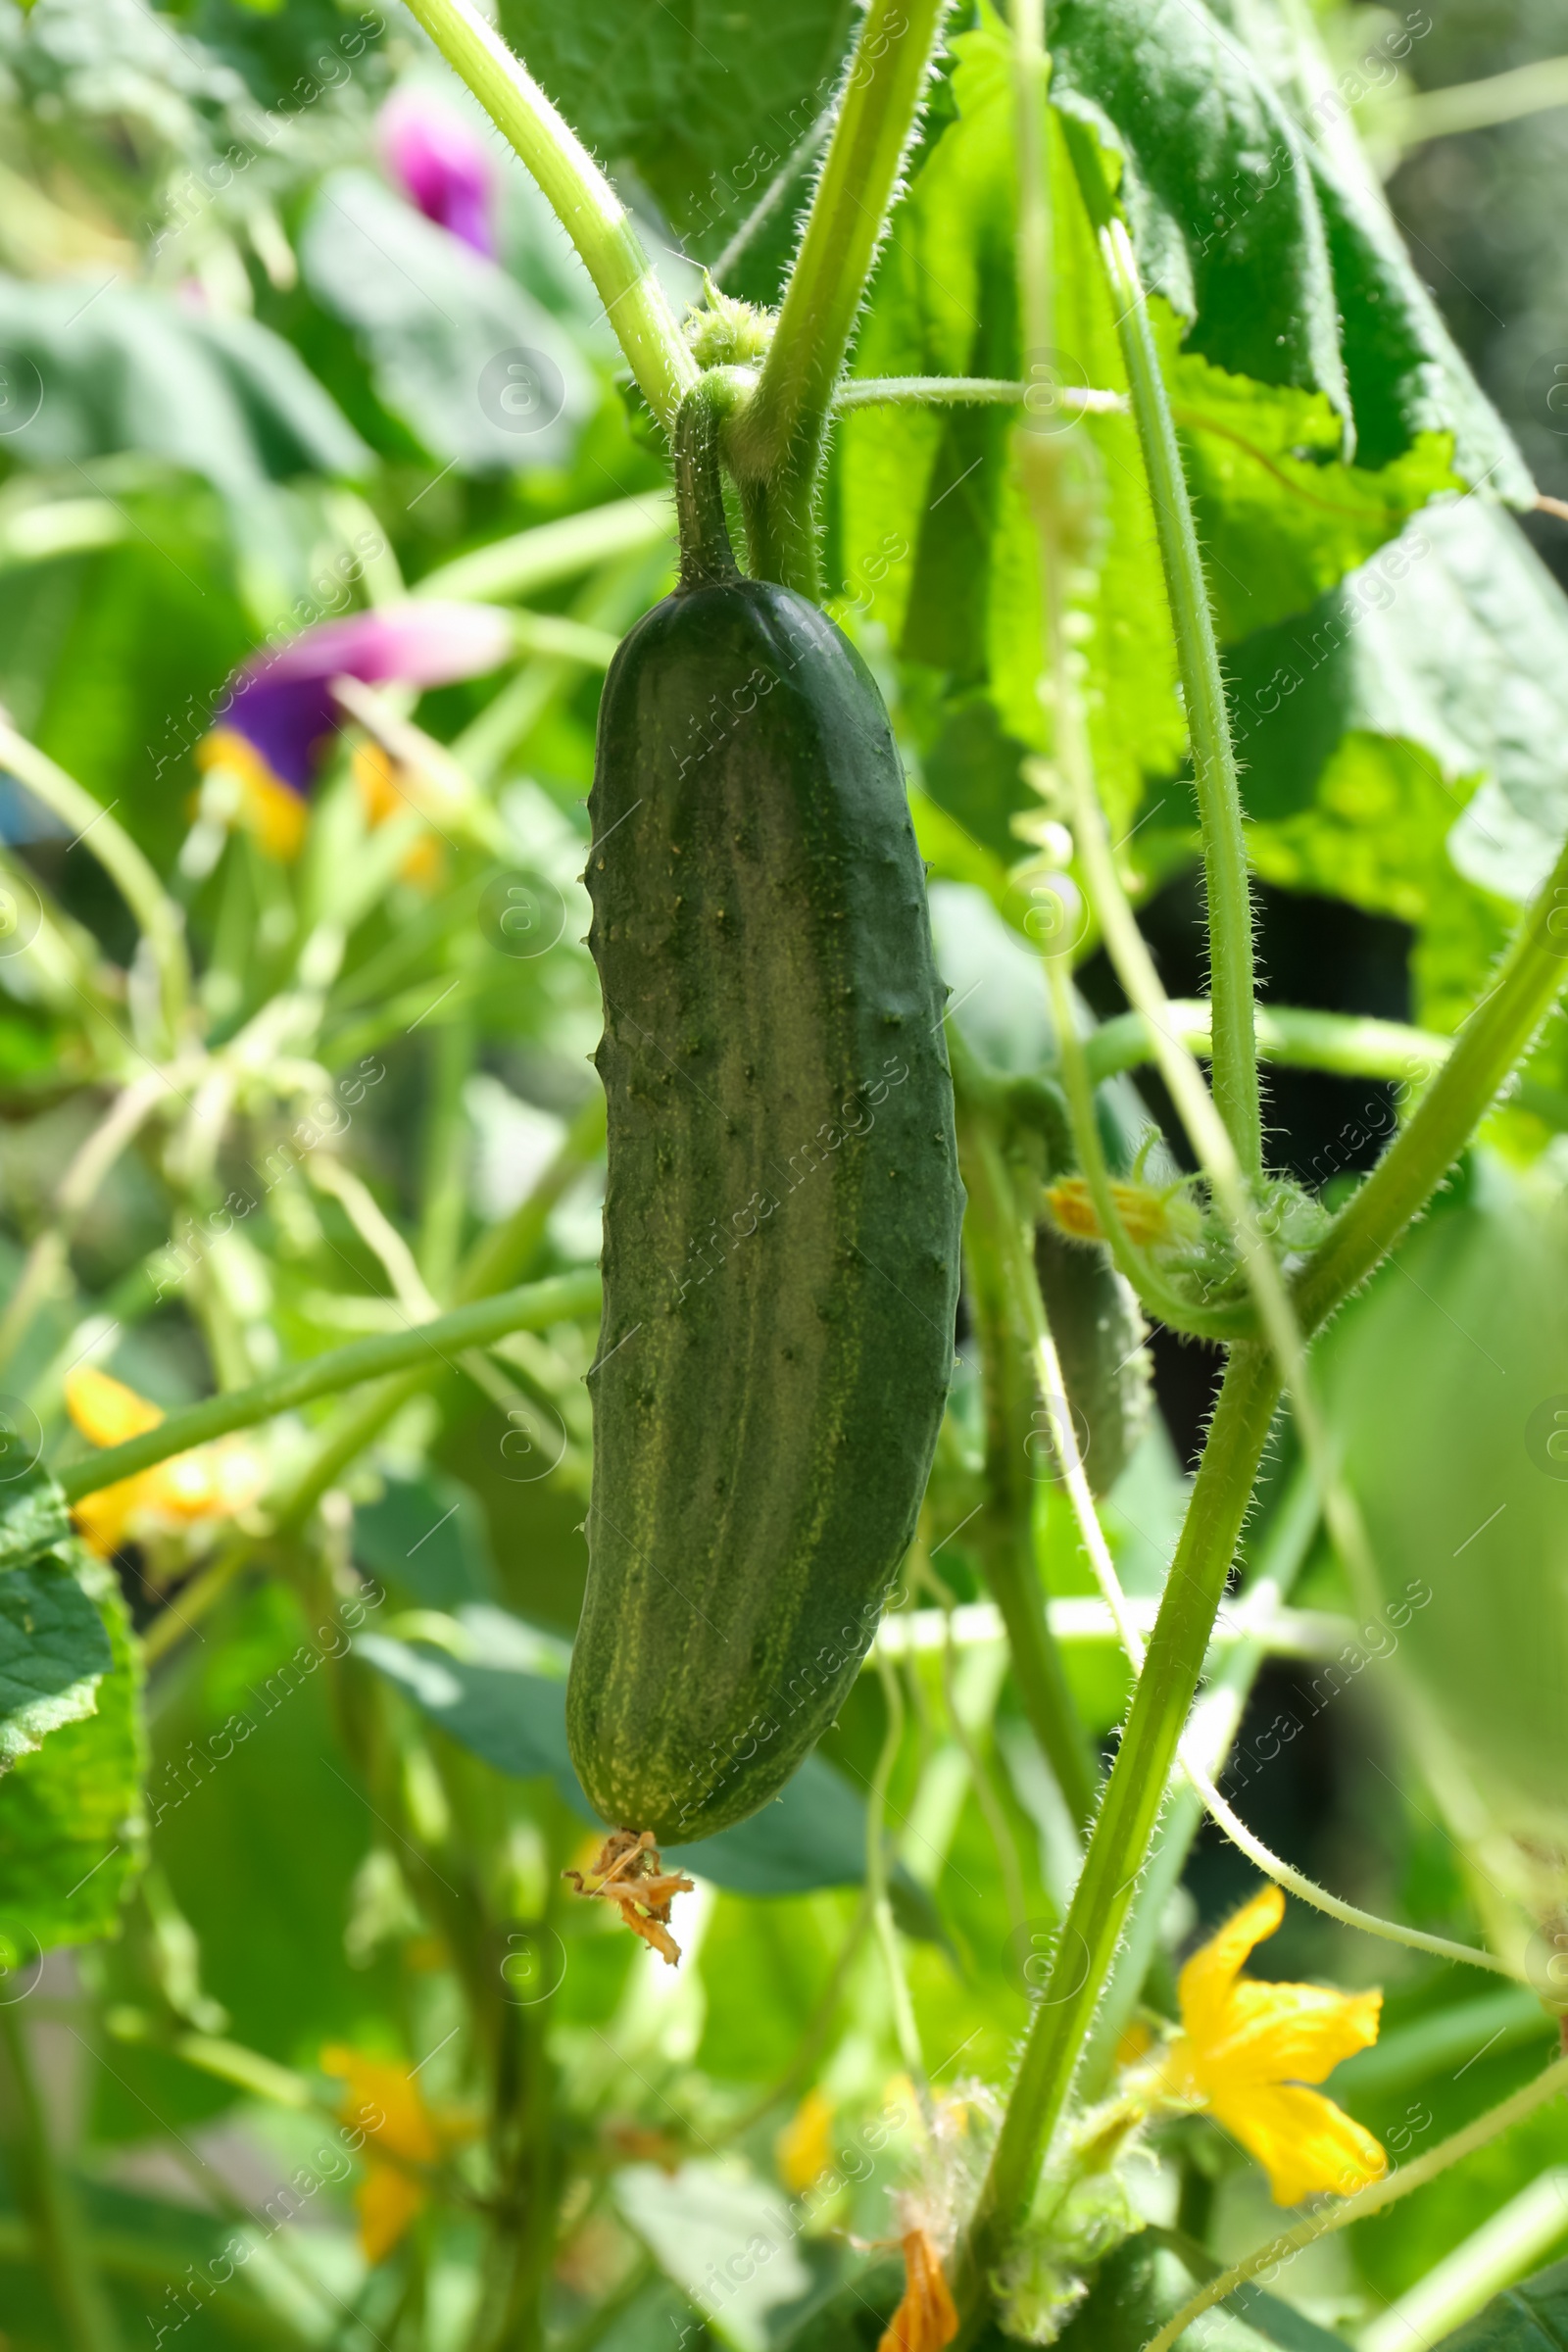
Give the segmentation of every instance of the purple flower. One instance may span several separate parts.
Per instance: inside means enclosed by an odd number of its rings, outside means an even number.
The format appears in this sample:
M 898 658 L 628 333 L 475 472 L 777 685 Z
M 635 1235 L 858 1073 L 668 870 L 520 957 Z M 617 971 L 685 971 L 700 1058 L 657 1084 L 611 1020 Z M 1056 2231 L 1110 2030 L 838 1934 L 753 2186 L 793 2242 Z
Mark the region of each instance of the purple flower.
M 496 243 L 493 221 L 494 178 L 482 142 L 467 121 L 436 96 L 413 85 L 395 91 L 381 111 L 378 127 L 382 159 L 389 174 L 420 212 L 487 259 L 495 259 Z
M 216 725 L 196 751 L 202 768 L 222 767 L 244 785 L 248 818 L 274 855 L 291 856 L 303 834 L 303 806 L 323 748 L 343 725 L 343 714 L 331 691 L 333 679 L 349 676 L 369 684 L 400 682 L 425 687 L 480 675 L 503 662 L 514 643 L 511 617 L 493 606 L 415 601 L 316 624 L 279 649 L 257 655 L 234 674 Z

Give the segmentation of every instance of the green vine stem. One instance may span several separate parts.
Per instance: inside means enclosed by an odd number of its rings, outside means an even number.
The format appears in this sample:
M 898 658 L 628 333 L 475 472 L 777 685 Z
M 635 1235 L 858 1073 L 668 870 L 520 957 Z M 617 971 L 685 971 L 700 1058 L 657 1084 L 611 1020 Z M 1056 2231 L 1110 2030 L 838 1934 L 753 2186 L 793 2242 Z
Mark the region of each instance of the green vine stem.
M 1013 1675 L 1031 1730 L 1080 1829 L 1093 1818 L 1100 1780 L 1051 1629 L 1035 1552 L 1029 1445 L 1039 1440 L 1035 1420 L 1035 1386 L 1028 1350 L 1014 1315 L 1016 1259 L 1022 1227 L 1011 1180 L 993 1136 L 979 1119 L 959 1114 L 960 1164 L 969 1198 L 963 1237 L 985 1387 L 987 1497 L 978 1526 L 986 1576 L 1006 1632 Z
M 1102 2096 L 1113 2071 L 1115 2050 L 1136 2007 L 1158 1949 L 1166 1905 L 1180 1883 L 1190 1848 L 1203 1818 L 1203 1805 L 1191 1784 L 1174 1786 L 1134 1897 L 1111 1979 L 1095 2019 L 1077 2082 L 1080 2095 L 1091 2101 Z M 1240 1596 L 1249 1610 L 1266 1614 L 1282 1609 L 1303 1565 L 1321 1519 L 1316 1491 L 1303 1465 L 1298 1464 L 1271 1509 Z M 1219 1773 L 1235 1740 L 1251 1687 L 1269 1649 L 1256 1634 L 1245 1634 L 1210 1674 L 1186 1728 L 1183 1741 Z
M 1418 2159 L 1412 2160 L 1342 2202 L 1324 2206 L 1207 2282 L 1151 2339 L 1144 2352 L 1168 2352 L 1193 2321 L 1255 2277 L 1273 2272 L 1317 2239 L 1375 2215 L 1420 2188 L 1568 2089 L 1568 2056 L 1550 2063 L 1535 2080 Z
M 1568 978 L 1568 850 L 1566 845 L 1512 941 L 1489 993 L 1474 1009 L 1409 1121 L 1314 1253 L 1297 1285 L 1298 1309 L 1307 1330 L 1315 1330 L 1371 1271 L 1425 1204 L 1522 1058 Z
M 146 1433 L 60 1468 L 57 1481 L 69 1504 L 177 1454 L 346 1388 L 440 1360 L 469 1348 L 486 1347 L 515 1331 L 546 1329 L 552 1323 L 587 1318 L 598 1310 L 601 1276 L 593 1269 L 555 1277 L 466 1305 L 411 1329 L 354 1342 L 171 1415 Z
M 1034 2013 L 1019 2069 L 967 2240 L 958 2258 L 955 2289 L 961 2315 L 959 2345 L 972 2345 L 983 2325 L 991 2275 L 1030 2206 L 1052 2132 L 1057 2124 L 1148 1855 L 1243 1524 L 1279 1394 L 1278 1374 L 1266 1349 L 1251 1345 L 1232 1350 L 1150 1646 L 1079 1879 L 1054 1954 L 1049 1981 Z
M 410 591 L 414 598 L 483 602 L 519 599 L 623 558 L 645 554 L 668 542 L 671 526 L 667 492 L 651 492 L 614 502 L 497 540 L 465 554 L 425 574 Z
M 519 155 L 548 199 L 589 272 L 638 385 L 661 423 L 670 429 L 682 396 L 697 379 L 698 368 L 629 216 L 590 154 L 521 63 L 468 0 L 409 0 L 411 12 Z
M 949 0 L 869 0 L 842 91 L 838 115 L 769 349 L 750 404 L 731 428 L 728 452 L 745 501 L 753 571 L 815 597 L 820 583 L 814 504 L 833 394 L 890 211 Z
M 1253 1026 L 1254 994 L 1252 917 L 1238 774 L 1202 563 L 1166 387 L 1130 239 L 1111 203 L 1099 147 L 1091 134 L 1075 125 L 1069 141 L 1110 287 L 1153 513 L 1176 642 L 1200 809 L 1206 890 L 1212 1001 L 1213 1096 L 1245 1175 L 1255 1180 L 1262 1168 L 1262 1128 Z
M 135 842 L 93 796 L 0 716 L 0 767 L 13 775 L 74 834 L 79 845 L 87 847 L 119 891 L 134 918 L 158 978 L 163 1034 L 161 1044 L 165 1052 L 176 1046 L 183 1032 L 191 979 L 181 911 Z
M 1254 1033 L 1259 1058 L 1283 1065 L 1422 1086 L 1452 1053 L 1452 1039 L 1393 1021 L 1301 1008 L 1258 1005 L 1254 1011 Z M 1155 1058 L 1155 1041 L 1142 1012 L 1132 1011 L 1106 1020 L 1083 1041 L 1082 1052 L 1093 1084 L 1147 1063 Z M 1166 1005 L 1165 1026 L 1191 1054 L 1203 1056 L 1210 1051 L 1212 1007 L 1206 1001 L 1171 1000 Z
M 1020 380 L 973 377 L 922 376 L 886 378 L 851 377 L 839 383 L 832 398 L 833 413 L 840 414 L 869 407 L 955 405 L 1020 405 L 1035 387 Z M 1128 414 L 1127 396 L 1112 391 L 1062 385 L 1054 387 L 1054 415 Z

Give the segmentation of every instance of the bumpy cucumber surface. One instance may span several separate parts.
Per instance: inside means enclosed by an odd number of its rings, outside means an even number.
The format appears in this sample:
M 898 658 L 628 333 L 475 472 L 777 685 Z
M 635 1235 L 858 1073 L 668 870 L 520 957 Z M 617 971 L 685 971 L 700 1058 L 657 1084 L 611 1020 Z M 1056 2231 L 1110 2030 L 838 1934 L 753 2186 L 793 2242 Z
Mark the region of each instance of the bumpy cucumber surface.
M 914 1527 L 953 1365 L 961 1209 L 953 1104 L 924 885 L 889 722 L 873 681 L 844 635 L 815 608 L 780 586 L 733 577 L 680 587 L 634 629 L 612 662 L 601 709 L 587 874 L 606 1022 L 597 1059 L 609 1102 L 603 1324 L 592 1387 L 595 1435 L 589 1579 L 567 1692 L 570 1749 L 585 1789 L 608 1823 L 691 1841 L 746 1817 L 774 1795 L 832 1718 L 856 1673 Z
M 1046 1221 L 1035 1230 L 1036 1268 L 1090 1487 L 1097 1497 L 1108 1494 L 1146 1432 L 1152 1408 L 1152 1379 L 1146 1328 L 1135 1292 L 1112 1263 L 1105 1248 L 1067 1240 Z

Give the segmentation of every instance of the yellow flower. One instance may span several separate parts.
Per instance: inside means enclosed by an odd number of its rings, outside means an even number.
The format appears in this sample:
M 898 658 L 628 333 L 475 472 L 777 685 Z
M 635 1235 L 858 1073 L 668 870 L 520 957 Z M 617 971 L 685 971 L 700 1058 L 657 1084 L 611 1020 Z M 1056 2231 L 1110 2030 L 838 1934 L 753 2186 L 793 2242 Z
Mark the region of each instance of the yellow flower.
M 1200 2105 L 1264 2167 L 1275 2202 L 1289 2207 L 1315 2193 L 1349 2194 L 1384 2175 L 1388 2159 L 1381 2143 L 1320 2092 L 1301 2085 L 1322 2082 L 1339 2062 L 1377 2040 L 1382 1995 L 1378 1990 L 1349 1995 L 1310 1985 L 1257 1981 L 1239 1974 L 1250 1952 L 1282 1924 L 1285 1897 L 1270 1885 L 1231 1918 L 1183 1967 L 1178 1987 L 1183 2031 L 1158 2062 L 1163 2089 L 1182 2104 Z
M 304 796 L 281 781 L 256 747 L 235 729 L 219 725 L 195 746 L 194 757 L 203 773 L 219 772 L 228 780 L 236 795 L 234 819 L 268 855 L 285 863 L 297 857 L 303 845 L 310 813 Z
M 439 783 L 426 779 L 394 760 L 378 743 L 365 742 L 355 748 L 350 766 L 368 825 L 373 829 L 413 808 L 434 819 L 441 810 L 442 794 Z M 429 892 L 440 888 L 446 877 L 446 862 L 441 844 L 427 831 L 411 843 L 400 863 L 401 877 Z
M 835 2109 L 819 2088 L 810 2088 L 784 2130 L 776 2136 L 775 2149 L 780 2179 L 793 2193 L 802 2193 L 831 2168 L 833 2157 L 831 2131 Z
M 361 2247 L 368 2264 L 375 2265 L 392 2253 L 431 2195 L 419 2170 L 437 2164 L 445 2153 L 472 2137 L 477 2127 L 474 2117 L 457 2110 L 434 2111 L 427 2107 L 412 2073 L 397 2061 L 378 2059 L 341 2044 L 324 2046 L 319 2057 L 323 2072 L 344 2080 L 345 2089 L 339 2111 L 344 2123 L 366 2133 L 366 2172 L 355 2192 Z M 378 2162 L 376 2150 L 390 2160 Z
M 138 1534 L 161 1531 L 206 1519 L 231 1517 L 249 1506 L 261 1493 L 266 1479 L 260 1458 L 242 1441 L 224 1441 L 172 1457 L 146 1471 L 83 1496 L 74 1507 L 74 1521 L 91 1548 L 105 1558 L 111 1557 Z M 91 1367 L 79 1367 L 66 1376 L 65 1400 L 74 1425 L 97 1446 L 113 1446 L 158 1427 L 166 1417 L 161 1409 L 119 1381 Z

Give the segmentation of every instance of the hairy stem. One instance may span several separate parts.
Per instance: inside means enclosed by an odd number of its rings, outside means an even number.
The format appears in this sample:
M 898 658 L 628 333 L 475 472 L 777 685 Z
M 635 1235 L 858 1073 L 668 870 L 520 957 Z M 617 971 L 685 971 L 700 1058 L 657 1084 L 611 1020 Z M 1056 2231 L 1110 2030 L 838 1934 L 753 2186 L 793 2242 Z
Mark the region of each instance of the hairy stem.
M 1262 1168 L 1261 1113 L 1253 1025 L 1254 987 L 1251 905 L 1237 767 L 1201 558 L 1170 405 L 1132 246 L 1123 222 L 1112 212 L 1097 143 L 1078 135 L 1072 147 L 1108 277 L 1154 517 L 1182 681 L 1201 828 L 1211 977 L 1213 1095 L 1245 1175 L 1255 1180 Z
M 1420 1085 L 1432 1077 L 1453 1051 L 1449 1038 L 1393 1021 L 1295 1007 L 1258 1005 L 1254 1012 L 1254 1033 L 1259 1058 L 1288 1066 Z M 1102 1022 L 1081 1047 L 1094 1084 L 1155 1059 L 1155 1041 L 1143 1014 L 1134 1010 Z M 1166 1006 L 1165 1023 L 1190 1053 L 1206 1056 L 1212 1044 L 1212 1006 L 1206 1001 L 1171 1000 Z
M 813 507 L 834 389 L 897 188 L 948 0 L 869 0 L 845 83 L 837 119 L 768 354 L 751 403 L 731 432 L 731 455 L 746 502 L 754 571 L 814 596 L 819 580 Z
M 600 294 L 608 318 L 649 407 L 668 430 L 683 395 L 697 379 L 698 368 L 626 210 L 585 147 L 508 45 L 467 0 L 409 0 L 412 13 L 514 148 L 553 207 Z
M 1221 1597 L 1231 1567 L 1279 1392 L 1278 1375 L 1266 1350 L 1249 1345 L 1232 1352 L 1149 1650 L 1081 1874 L 1053 1958 L 1051 1976 L 1034 2017 L 968 2240 L 960 2255 L 956 2290 L 963 2317 L 959 2344 L 972 2345 L 983 2323 L 991 2274 L 1029 2206 L 1052 2135 L 1064 2109 L 1076 2068 L 1151 1845 Z
M 542 1329 L 555 1322 L 585 1318 L 598 1310 L 601 1278 L 596 1269 L 552 1278 L 468 1304 L 406 1331 L 357 1341 L 173 1414 L 142 1435 L 63 1467 L 57 1476 L 68 1502 L 74 1502 L 188 1449 L 349 1387 L 398 1372 L 443 1363 L 465 1348 L 487 1346 L 514 1331 Z

